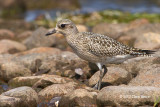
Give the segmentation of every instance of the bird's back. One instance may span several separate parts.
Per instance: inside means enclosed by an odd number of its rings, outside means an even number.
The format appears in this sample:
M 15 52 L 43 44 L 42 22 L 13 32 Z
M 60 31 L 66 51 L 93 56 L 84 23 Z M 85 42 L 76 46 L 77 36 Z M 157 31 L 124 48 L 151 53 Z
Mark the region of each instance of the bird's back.
M 99 34 L 88 32 L 81 32 L 76 35 L 71 35 L 70 38 L 71 40 L 68 41 L 70 45 L 73 49 L 81 58 L 86 60 L 91 59 L 88 61 L 94 62 L 92 61 L 101 62 L 105 62 L 103 61 L 108 59 L 106 58 L 114 58 L 116 60 L 117 55 L 118 56 L 122 57 L 122 59 L 124 58 L 128 59 L 133 57 L 142 56 L 150 56 L 150 53 L 151 55 L 153 51 L 145 50 L 141 50 L 136 48 L 132 48 L 121 43 L 107 36 Z

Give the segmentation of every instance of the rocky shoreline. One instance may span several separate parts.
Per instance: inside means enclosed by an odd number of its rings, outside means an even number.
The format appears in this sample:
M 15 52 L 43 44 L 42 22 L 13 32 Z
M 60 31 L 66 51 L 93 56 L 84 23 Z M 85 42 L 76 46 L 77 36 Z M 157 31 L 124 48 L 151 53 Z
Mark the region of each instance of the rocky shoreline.
M 4 28 L 0 27 L 0 90 L 0 106 L 3 107 L 26 107 L 45 106 L 52 107 L 57 105 L 61 107 L 68 106 L 91 106 L 95 107 L 100 106 L 146 106 L 144 105 L 152 106 L 160 103 L 160 57 L 159 53 L 160 45 L 160 24 L 158 23 L 154 24 L 145 19 L 138 19 L 127 24 L 125 23 L 118 23 L 114 24 L 108 23 L 100 23 L 93 27 L 90 31 L 107 35 L 125 44 L 139 48 L 144 49 L 157 50 L 156 57 L 141 57 L 128 60 L 121 64 L 117 65 L 107 65 L 109 70 L 102 80 L 103 84 L 102 83 L 103 88 L 99 91 L 91 88 L 98 82 L 99 72 L 95 65 L 81 59 L 76 55 L 75 55 L 67 44 L 63 36 L 58 34 L 48 37 L 43 36 L 49 30 L 43 27 L 36 28 L 34 31 L 32 26 L 28 24 L 24 24 L 25 30 L 21 31 L 16 30 L 10 30 L 8 27 Z M 80 32 L 81 31 L 88 31 L 88 27 L 84 25 L 77 25 Z

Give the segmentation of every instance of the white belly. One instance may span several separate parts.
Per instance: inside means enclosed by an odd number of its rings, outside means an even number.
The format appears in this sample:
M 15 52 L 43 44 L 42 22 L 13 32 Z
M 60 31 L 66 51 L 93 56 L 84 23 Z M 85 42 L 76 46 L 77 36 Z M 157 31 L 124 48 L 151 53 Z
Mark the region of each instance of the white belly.
M 133 58 L 134 58 L 134 56 L 128 55 L 116 55 L 118 56 L 108 57 L 102 62 L 105 64 L 115 64 L 122 63 L 128 59 Z

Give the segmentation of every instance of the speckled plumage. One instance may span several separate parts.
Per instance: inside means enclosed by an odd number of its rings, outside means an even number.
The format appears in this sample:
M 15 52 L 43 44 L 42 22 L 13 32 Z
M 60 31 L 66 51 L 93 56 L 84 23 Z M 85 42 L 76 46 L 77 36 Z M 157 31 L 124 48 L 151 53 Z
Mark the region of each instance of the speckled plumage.
M 127 55 L 131 56 L 127 58 L 131 58 L 139 56 L 150 56 L 150 54 L 148 54 L 139 49 L 133 48 L 132 48 L 121 43 L 107 36 L 99 34 L 88 32 L 79 32 L 75 35 L 72 35 L 66 36 L 67 40 L 68 43 L 76 54 L 80 57 L 85 60 L 87 60 L 94 63 L 101 62 L 104 64 L 109 62 L 107 62 L 107 58 L 108 58 L 114 57 L 118 55 L 124 56 L 122 55 Z M 115 63 L 113 62 L 111 62 L 111 63 Z M 116 60 L 115 62 L 116 63 Z
M 105 66 L 105 64 L 112 63 L 120 63 L 128 59 L 140 56 L 151 56 L 150 54 L 154 53 L 154 51 L 137 49 L 138 48 L 133 48 L 125 45 L 107 36 L 99 34 L 88 32 L 79 32 L 77 28 L 73 22 L 67 19 L 63 19 L 63 20 L 58 21 L 55 29 L 50 32 L 49 32 L 45 35 L 49 35 L 55 33 L 60 33 L 64 35 L 65 36 L 68 43 L 75 53 L 81 58 L 90 62 L 95 63 L 96 63 L 100 70 L 100 78 L 98 83 L 96 86 L 96 88 L 100 89 L 101 85 L 101 82 L 103 77 L 107 71 L 107 69 Z M 102 73 L 102 69 L 104 69 L 104 73 Z

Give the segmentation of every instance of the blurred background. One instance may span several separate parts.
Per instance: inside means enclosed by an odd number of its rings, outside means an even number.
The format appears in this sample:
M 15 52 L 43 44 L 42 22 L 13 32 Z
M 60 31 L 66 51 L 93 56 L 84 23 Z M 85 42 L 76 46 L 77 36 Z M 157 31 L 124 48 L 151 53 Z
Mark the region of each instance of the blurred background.
M 89 14 L 96 11 L 112 10 L 116 10 L 124 12 L 132 13 L 136 14 L 137 13 L 149 13 L 153 14 L 156 13 L 160 13 L 160 0 L 0 0 L 0 17 L 2 18 L 13 19 L 11 18 L 18 19 L 23 19 L 28 22 L 34 21 L 35 20 L 44 18 L 49 20 L 53 20 L 54 19 L 62 13 L 66 13 L 74 15 L 85 14 Z M 112 14 L 110 13 L 104 13 L 107 15 Z
M 6 29 L 11 31 L 15 34 L 14 40 L 19 41 L 23 41 L 28 37 L 36 30 L 40 27 L 43 27 L 47 29 L 55 27 L 57 20 L 64 18 L 68 18 L 78 25 L 80 31 L 89 31 L 102 34 L 107 35 L 124 43 L 131 46 L 135 46 L 134 43 L 136 39 L 130 39 L 129 37 L 139 29 L 132 31 L 127 35 L 126 32 L 134 29 L 143 25 L 146 27 L 139 31 L 143 33 L 136 33 L 133 37 L 140 35 L 144 33 L 142 31 L 149 32 L 156 32 L 160 30 L 152 31 L 158 28 L 157 24 L 155 28 L 152 26 L 147 28 L 145 24 L 156 24 L 160 22 L 160 0 L 0 0 L 0 29 Z M 125 36 L 125 39 L 121 38 Z M 3 30 L 2 34 L 5 32 Z M 63 49 L 65 48 L 60 48 Z
M 45 35 L 49 29 L 53 29 L 57 21 L 63 18 L 71 19 L 76 25 L 80 32 L 92 32 L 106 35 L 117 40 L 118 41 L 130 46 L 146 50 L 160 50 L 160 0 L 0 0 L 0 107 L 7 107 L 10 105 L 16 107 L 20 107 L 15 104 L 18 104 L 23 107 L 47 107 L 53 107 L 54 103 L 60 100 L 64 95 L 69 94 L 69 97 L 64 97 L 65 100 L 60 102 L 63 106 L 63 103 L 72 104 L 82 107 L 82 102 L 91 106 L 97 107 L 96 101 L 104 102 L 104 98 L 109 99 L 106 103 L 107 105 L 109 101 L 112 107 L 116 101 L 117 106 L 125 104 L 121 106 L 128 106 L 128 104 L 134 104 L 130 106 L 144 106 L 148 105 L 158 107 L 159 95 L 153 96 L 154 92 L 160 85 L 160 79 L 158 79 L 160 74 L 160 58 L 153 58 L 137 59 L 130 60 L 124 64 L 116 65 L 106 65 L 109 67 L 109 71 L 104 78 L 104 86 L 118 86 L 109 91 L 103 93 L 110 93 L 105 95 L 99 100 L 96 99 L 98 94 L 97 92 L 81 84 L 86 84 L 91 87 L 95 85 L 98 81 L 97 78 L 99 78 L 98 69 L 96 66 L 78 58 L 72 51 L 72 50 L 68 45 L 63 35 L 56 34 L 46 37 Z M 130 93 L 135 97 L 132 101 L 122 97 L 126 95 L 128 96 Z M 1 94 L 7 91 L 22 86 L 28 86 L 33 88 L 24 87 L 8 92 L 11 94 Z M 72 93 L 77 93 L 76 100 L 72 99 Z M 138 93 L 143 96 L 150 97 L 142 99 Z M 126 90 L 122 90 L 125 85 L 129 86 Z M 79 96 L 84 91 L 83 98 Z M 117 97 L 116 93 L 123 96 L 121 97 Z M 75 91 L 80 88 L 84 89 L 80 91 Z M 142 86 L 135 88 L 130 86 Z M 150 99 L 151 95 L 155 99 Z M 151 88 L 146 86 L 153 86 Z M 25 91 L 18 91 L 22 89 Z M 71 100 L 70 103 L 66 101 Z M 155 102 L 156 97 L 158 100 Z M 118 104 L 117 101 L 121 101 Z

